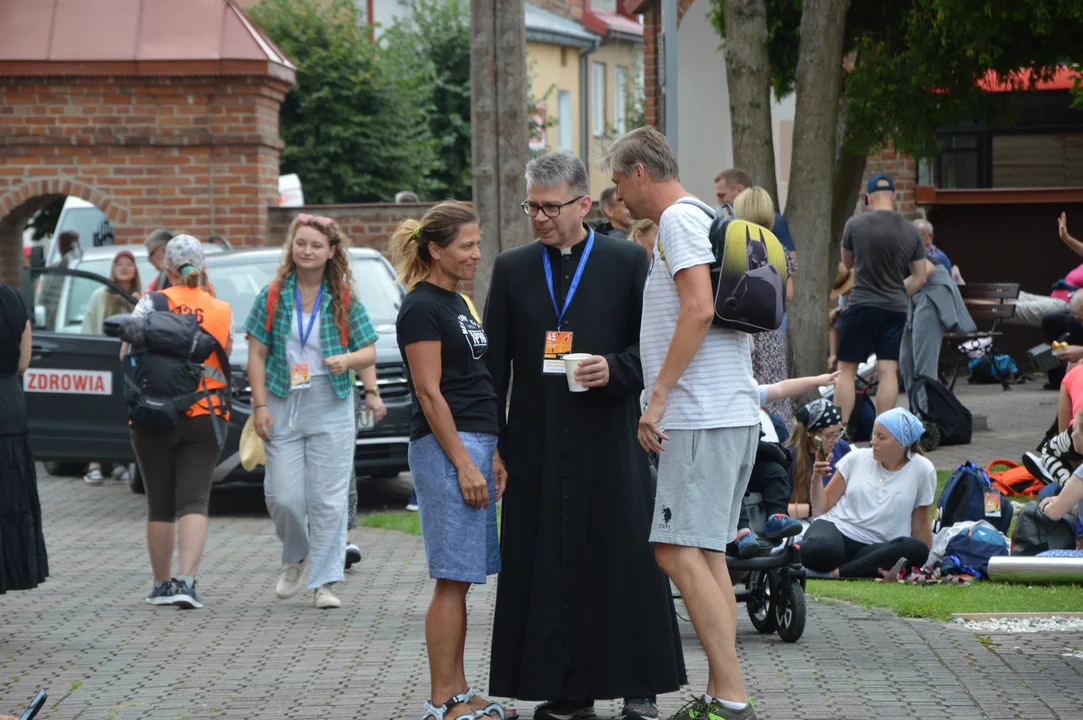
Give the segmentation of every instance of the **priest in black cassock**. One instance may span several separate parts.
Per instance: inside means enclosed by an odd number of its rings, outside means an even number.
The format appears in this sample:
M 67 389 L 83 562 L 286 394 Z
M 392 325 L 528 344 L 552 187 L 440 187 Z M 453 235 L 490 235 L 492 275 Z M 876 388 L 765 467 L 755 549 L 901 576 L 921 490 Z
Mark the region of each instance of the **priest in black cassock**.
M 655 695 L 678 690 L 686 679 L 681 643 L 668 580 L 656 564 L 649 537 L 654 498 L 648 459 L 636 440 L 643 380 L 638 347 L 643 291 L 649 260 L 638 244 L 597 234 L 583 222 L 591 207 L 587 171 L 579 157 L 559 151 L 535 159 L 526 168 L 528 199 L 523 206 L 540 241 L 502 253 L 495 261 L 484 317 L 489 346 L 485 359 L 503 408 L 510 389 L 510 404 L 498 446 L 509 476 L 502 512 L 502 570 L 499 576 L 490 671 L 491 695 L 544 702 L 533 713 L 538 720 L 587 717 L 595 700 L 623 698 L 625 718 L 656 718 Z M 562 355 L 586 352 L 575 377 L 588 390 L 571 393 Z

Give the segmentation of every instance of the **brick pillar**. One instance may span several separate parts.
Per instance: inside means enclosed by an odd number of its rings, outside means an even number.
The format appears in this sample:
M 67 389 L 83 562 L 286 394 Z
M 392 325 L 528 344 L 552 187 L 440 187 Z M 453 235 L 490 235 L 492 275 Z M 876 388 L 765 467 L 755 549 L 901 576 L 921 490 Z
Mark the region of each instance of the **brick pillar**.
M 910 220 L 922 216 L 917 207 L 915 193 L 917 181 L 917 164 L 914 159 L 896 152 L 893 145 L 889 143 L 888 147 L 879 152 L 869 156 L 863 177 L 859 197 L 859 209 L 863 204 L 864 192 L 868 182 L 875 174 L 884 173 L 892 177 L 896 187 L 896 209 Z

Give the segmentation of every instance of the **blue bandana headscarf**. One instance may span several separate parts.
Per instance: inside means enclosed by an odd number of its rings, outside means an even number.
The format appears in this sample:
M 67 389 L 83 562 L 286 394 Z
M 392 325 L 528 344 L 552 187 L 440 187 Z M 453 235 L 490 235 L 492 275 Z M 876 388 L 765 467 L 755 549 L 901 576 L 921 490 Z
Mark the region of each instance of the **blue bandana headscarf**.
M 925 432 L 924 426 L 918 418 L 904 408 L 897 407 L 883 413 L 876 418 L 876 422 L 882 425 L 907 451 L 907 458 L 911 455 L 909 448 L 919 440 Z

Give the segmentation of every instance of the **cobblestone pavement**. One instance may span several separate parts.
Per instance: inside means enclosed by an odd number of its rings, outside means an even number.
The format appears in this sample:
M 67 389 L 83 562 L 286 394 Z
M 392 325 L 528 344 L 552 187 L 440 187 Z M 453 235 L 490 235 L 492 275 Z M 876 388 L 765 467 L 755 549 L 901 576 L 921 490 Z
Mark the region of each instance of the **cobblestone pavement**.
M 195 612 L 144 605 L 150 577 L 143 536 L 145 501 L 117 483 L 91 488 L 78 479 L 40 476 L 52 575 L 38 590 L 0 595 L 0 712 L 19 712 L 40 686 L 51 694 L 40 720 L 159 718 L 418 718 L 428 687 L 423 632 L 430 587 L 420 538 L 363 528 L 355 535 L 366 556 L 338 590 L 345 606 L 339 611 L 316 611 L 308 595 L 280 603 L 273 594 L 280 550 L 258 492 L 216 492 L 206 556 L 198 578 L 208 607 Z M 796 645 L 756 634 L 742 608 L 737 637 L 745 677 L 762 719 L 864 718 L 1083 718 L 1083 659 L 1065 656 L 1083 647 L 1083 635 L 994 636 L 986 648 L 970 630 L 944 624 L 901 620 L 887 612 L 810 602 L 806 633 Z M 471 592 L 467 650 L 469 678 L 479 687 L 485 688 L 495 583 Z M 362 503 L 367 509 L 403 506 L 407 480 L 362 488 Z M 682 623 L 692 688 L 704 688 L 706 664 L 690 625 Z M 676 711 L 691 691 L 662 697 L 663 717 Z M 620 708 L 614 703 L 600 703 L 598 717 L 615 718 Z

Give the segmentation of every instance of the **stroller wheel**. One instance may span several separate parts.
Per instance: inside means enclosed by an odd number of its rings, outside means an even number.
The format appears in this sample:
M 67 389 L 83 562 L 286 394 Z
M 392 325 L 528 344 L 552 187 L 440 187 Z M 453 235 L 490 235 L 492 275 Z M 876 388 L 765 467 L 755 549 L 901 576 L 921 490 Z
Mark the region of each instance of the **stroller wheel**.
M 778 627 L 775 615 L 772 609 L 772 584 L 769 574 L 763 571 L 755 571 L 750 574 L 747 583 L 750 593 L 745 603 L 749 618 L 756 630 L 762 634 L 769 634 L 775 632 Z
M 806 604 L 803 590 L 798 582 L 791 582 L 784 590 L 780 591 L 771 608 L 771 615 L 774 619 L 779 637 L 784 641 L 792 643 L 800 639 L 803 633 L 806 622 Z

